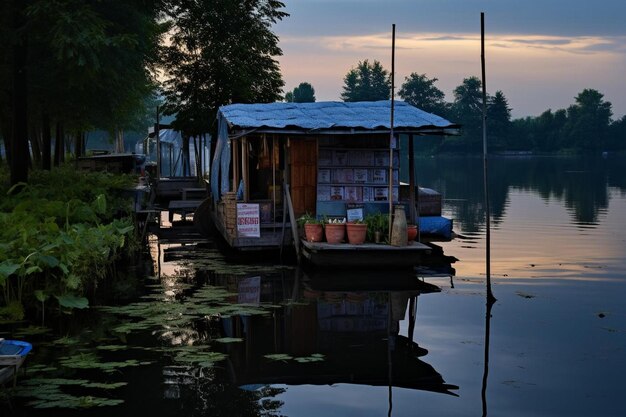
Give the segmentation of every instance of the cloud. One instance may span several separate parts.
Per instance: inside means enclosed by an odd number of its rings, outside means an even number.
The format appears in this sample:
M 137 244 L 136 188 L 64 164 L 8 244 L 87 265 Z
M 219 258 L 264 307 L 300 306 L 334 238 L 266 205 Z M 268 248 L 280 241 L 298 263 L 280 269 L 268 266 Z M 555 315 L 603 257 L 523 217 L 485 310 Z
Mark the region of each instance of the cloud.
M 622 80 L 626 67 L 626 37 L 580 36 L 576 37 L 514 34 L 489 35 L 486 46 L 489 80 L 488 91 L 492 93 L 501 89 L 508 98 L 515 117 L 539 114 L 548 108 L 565 108 L 573 102 L 573 97 L 584 88 L 597 88 L 613 103 L 615 114 L 623 114 L 626 109 L 626 87 Z M 364 59 L 379 60 L 385 68 L 390 69 L 391 35 L 385 31 L 351 36 L 292 36 L 280 37 L 284 55 L 280 60 L 287 91 L 303 81 L 312 82 L 319 100 L 338 100 L 343 84 L 343 78 L 348 70 Z M 444 33 L 431 32 L 427 33 L 404 33 L 396 39 L 396 78 L 398 87 L 410 73 L 415 72 L 439 79 L 437 86 L 447 94 L 446 99 L 452 101 L 452 91 L 466 77 L 480 74 L 480 39 L 475 33 L 460 33 L 453 36 Z

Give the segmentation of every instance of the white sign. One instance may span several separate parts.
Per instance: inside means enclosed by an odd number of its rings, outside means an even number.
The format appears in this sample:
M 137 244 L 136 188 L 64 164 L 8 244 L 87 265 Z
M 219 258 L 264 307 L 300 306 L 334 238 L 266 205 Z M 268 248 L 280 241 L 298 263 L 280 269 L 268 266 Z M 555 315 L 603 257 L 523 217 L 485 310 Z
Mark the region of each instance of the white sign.
M 363 219 L 363 208 L 355 208 L 351 209 L 347 209 L 347 221 L 349 222 L 358 221 L 362 221 Z
M 240 279 L 238 282 L 238 304 L 253 304 L 257 305 L 260 304 L 260 290 L 261 278 L 262 277 L 258 276 Z
M 239 237 L 249 237 L 260 238 L 260 225 L 259 204 L 253 204 L 237 203 L 237 232 Z

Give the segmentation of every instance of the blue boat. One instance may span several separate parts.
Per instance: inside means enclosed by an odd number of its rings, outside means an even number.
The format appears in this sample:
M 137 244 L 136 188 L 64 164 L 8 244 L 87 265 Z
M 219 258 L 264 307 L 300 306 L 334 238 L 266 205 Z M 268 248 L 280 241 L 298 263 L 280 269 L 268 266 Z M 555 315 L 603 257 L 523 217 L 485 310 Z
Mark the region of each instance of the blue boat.
M 32 346 L 30 343 L 16 340 L 10 340 L 0 339 L 0 384 L 3 384 L 13 377 L 14 384 L 15 384 L 18 370 L 23 363 L 27 354 L 32 350 Z

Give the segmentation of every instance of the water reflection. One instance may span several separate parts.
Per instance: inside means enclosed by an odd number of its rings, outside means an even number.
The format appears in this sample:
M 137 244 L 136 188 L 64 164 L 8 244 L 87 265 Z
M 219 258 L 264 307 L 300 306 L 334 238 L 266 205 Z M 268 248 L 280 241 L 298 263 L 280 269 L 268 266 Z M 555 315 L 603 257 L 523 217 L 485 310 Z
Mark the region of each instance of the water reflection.
M 284 308 L 275 309 L 271 317 L 244 316 L 221 319 L 225 336 L 244 339 L 245 343 L 229 345 L 228 369 L 231 383 L 246 389 L 276 384 L 287 385 L 309 385 L 360 384 L 374 386 L 389 386 L 451 394 L 457 387 L 446 383 L 433 367 L 420 359 L 428 353 L 413 340 L 413 332 L 416 315 L 416 301 L 420 295 L 438 291 L 437 287 L 418 280 L 414 274 L 387 276 L 360 273 L 358 282 L 350 274 L 314 273 L 298 271 L 294 274 L 267 275 L 257 276 L 259 300 L 261 304 L 283 302 Z M 407 317 L 409 321 L 409 334 L 401 336 L 399 322 Z M 214 285 L 233 285 L 227 277 L 216 276 Z M 382 278 L 389 282 L 393 290 L 381 289 Z M 357 291 L 346 290 L 350 284 L 357 287 Z M 249 278 L 239 278 L 247 281 L 246 286 L 250 285 Z M 256 293 L 248 287 L 248 294 Z M 389 363 L 388 350 L 391 354 Z
M 562 201 L 570 214 L 572 224 L 595 226 L 606 213 L 610 197 L 609 188 L 616 188 L 622 191 L 626 191 L 626 180 L 623 171 L 626 158 L 622 157 L 597 158 L 551 157 L 517 158 L 491 157 L 490 162 L 490 190 L 491 210 L 495 228 L 501 222 L 510 206 L 509 195 L 512 190 L 537 193 L 546 203 L 553 200 Z M 484 227 L 482 169 L 482 160 L 478 158 L 446 158 L 420 158 L 416 163 L 420 185 L 436 189 L 444 195 L 451 216 L 462 224 L 464 233 L 479 232 Z

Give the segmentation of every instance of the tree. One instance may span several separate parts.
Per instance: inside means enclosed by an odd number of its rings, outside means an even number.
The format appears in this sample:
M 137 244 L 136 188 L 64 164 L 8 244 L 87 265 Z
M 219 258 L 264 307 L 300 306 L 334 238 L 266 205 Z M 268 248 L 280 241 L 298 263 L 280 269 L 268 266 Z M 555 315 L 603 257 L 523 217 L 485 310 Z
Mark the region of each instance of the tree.
M 13 130 L 12 140 L 12 145 L 17 151 L 12 153 L 12 169 L 25 170 L 29 161 L 28 142 L 30 138 L 33 152 L 42 152 L 35 160 L 41 160 L 44 167 L 49 168 L 51 125 L 55 123 L 59 141 L 55 152 L 60 155 L 64 153 L 63 132 L 70 132 L 79 138 L 85 129 L 125 124 L 132 114 L 142 108 L 145 96 L 151 93 L 153 87 L 151 71 L 154 53 L 162 32 L 161 25 L 157 23 L 158 1 L 133 0 L 126 2 L 111 0 L 92 1 L 86 0 L 40 0 L 18 1 L 3 1 L 0 13 L 0 61 L 3 67 L 0 71 L 0 107 L 16 115 L 17 125 L 0 116 L 0 127 L 3 132 Z M 12 82 L 8 75 L 16 70 L 22 77 L 19 83 Z M 21 97 L 28 103 L 27 107 L 21 103 L 11 103 L 10 97 Z M 29 130 L 14 128 L 26 124 Z
M 439 80 L 435 78 L 430 79 L 424 74 L 411 73 L 405 80 L 398 93 L 401 98 L 408 103 L 427 112 L 443 116 L 446 110 L 446 104 L 444 100 L 445 94 L 435 86 L 435 82 Z
M 371 65 L 367 59 L 359 62 L 356 68 L 352 68 L 345 76 L 344 81 L 343 93 L 341 95 L 341 99 L 346 102 L 369 101 L 386 100 L 390 99 L 390 81 L 388 71 L 383 68 L 379 61 L 375 60 Z
M 285 4 L 276 0 L 249 0 L 245 1 L 219 0 L 204 2 L 193 0 L 168 0 L 164 18 L 169 26 L 169 43 L 162 48 L 162 67 L 166 79 L 163 90 L 166 101 L 164 109 L 165 114 L 177 114 L 174 126 L 190 137 L 210 131 L 219 106 L 234 103 L 271 102 L 281 99 L 283 82 L 276 57 L 282 55 L 282 51 L 278 46 L 278 38 L 272 31 L 272 25 L 289 15 L 282 10 Z
M 508 102 L 502 91 L 498 90 L 493 97 L 489 97 L 487 108 L 487 132 L 489 144 L 498 147 L 506 147 L 508 137 L 511 127 L 511 110 L 508 104 Z
M 604 101 L 603 94 L 593 89 L 585 89 L 575 97 L 576 103 L 570 106 L 567 111 L 567 122 L 564 128 L 569 140 L 571 146 L 576 149 L 588 151 L 603 149 L 608 137 L 609 126 L 611 122 L 612 110 L 612 103 Z
M 454 102 L 452 105 L 452 119 L 456 122 L 462 124 L 462 135 L 460 139 L 465 145 L 466 149 L 474 150 L 478 150 L 482 141 L 482 83 L 477 77 L 473 76 L 463 80 L 462 84 L 454 89 Z
M 297 103 L 314 102 L 316 101 L 315 95 L 315 91 L 311 84 L 307 82 L 301 82 L 298 87 L 294 88 L 293 93 L 293 99 L 292 101 Z

